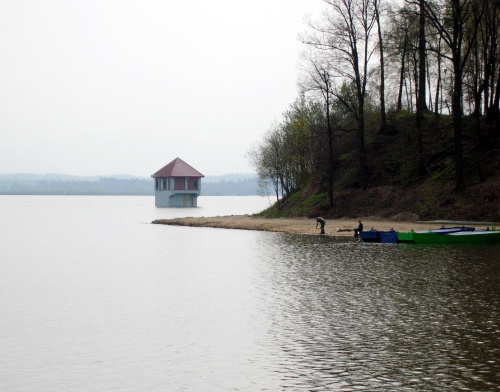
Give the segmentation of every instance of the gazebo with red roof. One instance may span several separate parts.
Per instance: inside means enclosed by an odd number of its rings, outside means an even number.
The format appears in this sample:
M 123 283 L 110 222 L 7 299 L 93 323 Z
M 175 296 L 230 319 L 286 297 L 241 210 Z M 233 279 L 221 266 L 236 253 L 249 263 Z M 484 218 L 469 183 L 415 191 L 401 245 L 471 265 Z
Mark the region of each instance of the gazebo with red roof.
M 201 188 L 201 178 L 205 176 L 179 158 L 177 158 L 152 175 L 155 180 L 155 207 L 197 207 L 197 198 L 200 194 Z

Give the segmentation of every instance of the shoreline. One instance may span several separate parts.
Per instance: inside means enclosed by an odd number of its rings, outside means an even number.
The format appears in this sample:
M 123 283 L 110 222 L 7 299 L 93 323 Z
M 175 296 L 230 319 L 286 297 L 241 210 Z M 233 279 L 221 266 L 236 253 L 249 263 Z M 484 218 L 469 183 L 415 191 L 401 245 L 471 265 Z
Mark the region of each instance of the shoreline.
M 155 224 L 159 224 L 175 226 L 203 227 L 276 232 L 292 234 L 319 235 L 320 230 L 316 228 L 316 218 L 270 218 L 258 217 L 250 215 L 232 215 L 230 216 L 202 217 L 190 217 L 166 219 L 159 219 L 150 223 Z M 404 232 L 439 228 L 445 226 L 457 226 L 472 225 L 478 229 L 484 229 L 495 225 L 493 223 L 481 222 L 469 222 L 439 221 L 417 222 L 393 221 L 369 217 L 361 220 L 364 226 L 364 230 L 377 229 L 375 230 L 386 231 L 392 229 L 399 232 Z M 358 219 L 326 219 L 325 231 L 326 235 L 335 236 L 354 236 L 353 227 L 357 225 Z

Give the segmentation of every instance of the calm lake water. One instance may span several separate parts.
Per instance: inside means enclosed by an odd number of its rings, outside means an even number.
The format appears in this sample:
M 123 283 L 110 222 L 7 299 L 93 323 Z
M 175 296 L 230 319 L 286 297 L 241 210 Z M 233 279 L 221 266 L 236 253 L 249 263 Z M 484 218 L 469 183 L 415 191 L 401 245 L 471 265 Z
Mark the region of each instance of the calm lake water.
M 153 219 L 186 216 L 207 216 L 254 213 L 268 206 L 268 200 L 258 197 L 200 197 L 197 209 L 155 209 L 153 197 L 0 196 L 0 391 L 10 391 L 434 391 L 500 391 L 500 247 L 445 247 L 362 243 L 355 239 L 202 228 L 176 227 L 149 224 Z

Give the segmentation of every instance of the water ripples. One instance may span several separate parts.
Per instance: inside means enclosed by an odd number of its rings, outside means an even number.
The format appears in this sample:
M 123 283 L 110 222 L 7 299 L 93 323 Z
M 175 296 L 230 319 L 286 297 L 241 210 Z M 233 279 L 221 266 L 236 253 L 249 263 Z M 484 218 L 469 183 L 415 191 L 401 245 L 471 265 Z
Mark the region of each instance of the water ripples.
M 407 390 L 460 391 L 476 390 L 488 391 L 499 390 L 500 328 L 498 290 L 498 263 L 491 263 L 492 274 L 471 275 L 469 269 L 479 271 L 482 258 L 472 257 L 478 249 L 397 247 L 390 245 L 369 245 L 350 240 L 282 235 L 268 238 L 273 253 L 265 256 L 261 262 L 267 289 L 273 288 L 264 294 L 266 306 L 262 309 L 272 321 L 265 344 L 273 354 L 273 371 L 280 375 L 280 384 L 283 389 L 298 390 L 327 390 L 350 391 L 360 390 L 403 391 Z
M 174 391 L 203 392 L 249 391 L 500 391 L 500 247 L 433 247 L 362 243 L 355 239 L 142 224 L 167 214 L 182 214 L 181 210 L 166 212 L 154 208 L 150 198 L 107 198 L 36 197 L 32 198 L 4 198 L 8 205 L 0 204 L 0 231 L 9 235 L 1 249 L 0 297 L 2 301 L 0 324 L 0 389 L 7 392 L 42 391 Z M 213 199 L 225 212 L 227 199 Z M 219 211 L 215 204 L 206 211 Z

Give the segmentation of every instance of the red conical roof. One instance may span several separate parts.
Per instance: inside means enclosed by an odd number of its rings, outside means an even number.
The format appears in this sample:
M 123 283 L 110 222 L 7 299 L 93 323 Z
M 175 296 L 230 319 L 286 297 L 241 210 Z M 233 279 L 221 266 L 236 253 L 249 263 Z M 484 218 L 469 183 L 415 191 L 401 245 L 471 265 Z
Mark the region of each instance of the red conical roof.
M 158 171 L 152 175 L 153 178 L 164 177 L 204 177 L 204 175 L 199 172 L 179 158 L 176 158 L 171 162 Z

